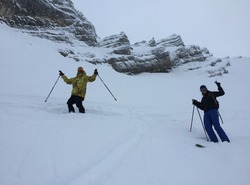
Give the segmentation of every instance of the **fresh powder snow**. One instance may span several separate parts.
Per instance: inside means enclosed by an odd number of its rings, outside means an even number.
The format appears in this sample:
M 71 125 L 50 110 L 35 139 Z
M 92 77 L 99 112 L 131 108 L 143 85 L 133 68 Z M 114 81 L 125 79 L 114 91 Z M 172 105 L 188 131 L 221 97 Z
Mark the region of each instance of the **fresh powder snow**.
M 63 57 L 58 53 L 59 49 L 70 48 L 79 53 L 90 48 L 57 43 L 43 39 L 30 36 L 17 30 L 0 23 L 0 49 L 1 53 L 0 84 L 0 185 L 168 185 L 245 185 L 250 184 L 250 120 L 249 116 L 250 110 L 249 100 L 250 58 L 235 57 L 222 59 L 222 61 L 214 66 L 209 65 L 213 57 L 202 63 L 189 63 L 174 69 L 169 73 L 145 73 L 133 76 L 117 73 L 108 64 L 96 65 L 85 62 L 76 62 L 72 59 Z M 192 99 L 201 100 L 199 88 L 203 83 L 210 90 L 217 90 L 214 80 L 220 81 L 226 95 L 218 98 L 220 105 L 220 113 L 224 122 L 222 126 L 232 143 L 219 142 L 218 144 L 207 142 L 204 133 L 197 111 L 195 109 L 192 132 L 190 128 L 193 105 Z M 86 114 L 68 113 L 66 102 L 70 96 L 72 86 L 66 84 L 60 78 L 47 102 L 44 101 L 59 75 L 59 70 L 63 71 L 68 78 L 74 77 L 79 66 L 83 67 L 88 75 L 92 75 L 97 67 L 100 76 L 118 100 L 116 102 L 98 77 L 93 83 L 88 83 L 87 94 L 84 103 Z M 208 71 L 217 69 L 229 62 L 228 74 L 210 78 Z M 96 56 L 102 56 L 102 49 L 95 49 Z M 202 144 L 205 148 L 198 148 L 194 144 Z

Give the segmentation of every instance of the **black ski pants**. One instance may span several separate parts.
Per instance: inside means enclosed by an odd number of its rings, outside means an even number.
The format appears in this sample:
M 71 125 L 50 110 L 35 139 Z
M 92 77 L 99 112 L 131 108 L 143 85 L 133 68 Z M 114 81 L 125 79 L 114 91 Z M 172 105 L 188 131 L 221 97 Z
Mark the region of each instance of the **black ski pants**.
M 85 113 L 85 109 L 82 104 L 82 103 L 84 99 L 84 98 L 79 96 L 71 95 L 71 96 L 67 102 L 68 106 L 69 113 L 71 112 L 75 112 L 75 110 L 73 106 L 75 103 L 78 108 L 80 113 Z

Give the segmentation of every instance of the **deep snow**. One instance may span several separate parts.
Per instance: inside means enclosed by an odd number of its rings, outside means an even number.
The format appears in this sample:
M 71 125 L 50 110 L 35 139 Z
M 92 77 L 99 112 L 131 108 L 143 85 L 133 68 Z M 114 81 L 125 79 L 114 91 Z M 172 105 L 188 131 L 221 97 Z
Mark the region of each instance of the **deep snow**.
M 212 185 L 243 185 L 250 184 L 250 135 L 249 100 L 250 58 L 236 57 L 224 60 L 212 68 L 208 62 L 189 64 L 175 69 L 170 73 L 150 74 L 146 73 L 134 76 L 117 73 L 108 65 L 94 65 L 83 62 L 78 63 L 71 59 L 63 57 L 58 53 L 58 49 L 69 48 L 79 52 L 84 51 L 84 47 L 56 43 L 46 40 L 32 37 L 19 31 L 0 24 L 0 49 L 1 53 L 0 90 L 0 185 L 132 185 Z M 191 98 L 200 99 L 199 85 L 204 84 L 211 90 L 216 90 L 215 80 L 220 81 L 226 93 L 223 97 L 218 98 L 221 105 L 220 111 L 224 122 L 222 126 L 231 140 L 231 143 L 221 143 L 216 144 L 207 142 L 196 110 L 195 112 L 192 133 L 189 132 L 192 110 Z M 68 77 L 74 77 L 78 66 L 83 66 L 87 74 L 91 75 L 96 67 L 104 81 L 119 101 L 115 101 L 99 79 L 88 85 L 87 95 L 84 104 L 87 114 L 68 114 L 66 102 L 70 95 L 71 87 L 64 83 L 62 79 L 59 80 L 47 103 L 44 102 L 58 76 L 58 70 L 62 70 Z M 208 78 L 207 70 L 216 69 L 228 62 L 232 65 L 228 67 L 229 73 L 220 77 Z M 205 145 L 203 149 L 195 147 L 196 142 Z M 188 68 L 202 66 L 200 69 L 189 71 Z M 103 52 L 96 50 L 97 54 Z

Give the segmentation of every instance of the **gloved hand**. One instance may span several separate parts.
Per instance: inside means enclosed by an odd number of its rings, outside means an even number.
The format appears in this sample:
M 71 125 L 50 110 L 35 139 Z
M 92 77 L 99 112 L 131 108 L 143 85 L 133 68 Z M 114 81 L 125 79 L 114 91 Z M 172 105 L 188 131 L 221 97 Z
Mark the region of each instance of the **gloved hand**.
M 59 71 L 59 75 L 62 76 L 65 74 L 60 70 Z
M 95 76 L 96 75 L 98 75 L 98 72 L 96 68 L 94 71 Z
M 192 103 L 193 105 L 197 105 L 198 103 L 198 101 L 194 99 L 192 99 Z
M 220 82 L 215 81 L 215 83 L 219 88 L 220 86 Z

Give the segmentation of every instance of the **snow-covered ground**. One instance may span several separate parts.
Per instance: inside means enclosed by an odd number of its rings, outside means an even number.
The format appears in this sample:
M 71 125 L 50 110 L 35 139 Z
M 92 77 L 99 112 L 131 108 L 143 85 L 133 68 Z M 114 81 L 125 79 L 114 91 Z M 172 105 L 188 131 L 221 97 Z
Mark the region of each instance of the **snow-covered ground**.
M 79 52 L 85 48 L 75 47 L 29 36 L 0 23 L 0 76 L 0 185 L 167 185 L 225 185 L 245 185 L 250 184 L 250 120 L 249 116 L 250 110 L 249 100 L 250 58 L 235 57 L 226 59 L 212 67 L 209 62 L 189 64 L 175 69 L 170 73 L 152 74 L 147 73 L 133 76 L 117 73 L 108 65 L 94 65 L 83 62 L 78 63 L 71 59 L 62 57 L 57 50 L 70 47 Z M 207 142 L 196 109 L 195 112 L 192 133 L 189 132 L 193 105 L 191 99 L 202 99 L 198 87 L 204 83 L 211 90 L 216 90 L 215 80 L 220 81 L 226 93 L 223 97 L 218 98 L 221 105 L 220 112 L 224 122 L 222 126 L 231 140 L 231 143 L 221 143 L 216 144 Z M 47 102 L 45 100 L 58 76 L 58 70 L 62 70 L 68 77 L 74 77 L 78 66 L 83 66 L 89 76 L 97 68 L 101 77 L 112 92 L 118 101 L 113 99 L 99 78 L 94 82 L 88 84 L 87 96 L 84 102 L 87 114 L 68 114 L 66 102 L 70 95 L 71 87 L 60 78 Z M 208 78 L 208 70 L 215 70 L 229 62 L 232 65 L 227 68 L 229 73 L 219 77 Z M 205 148 L 194 147 L 196 143 L 204 144 Z M 197 68 L 202 67 L 196 70 L 188 70 L 188 68 Z

